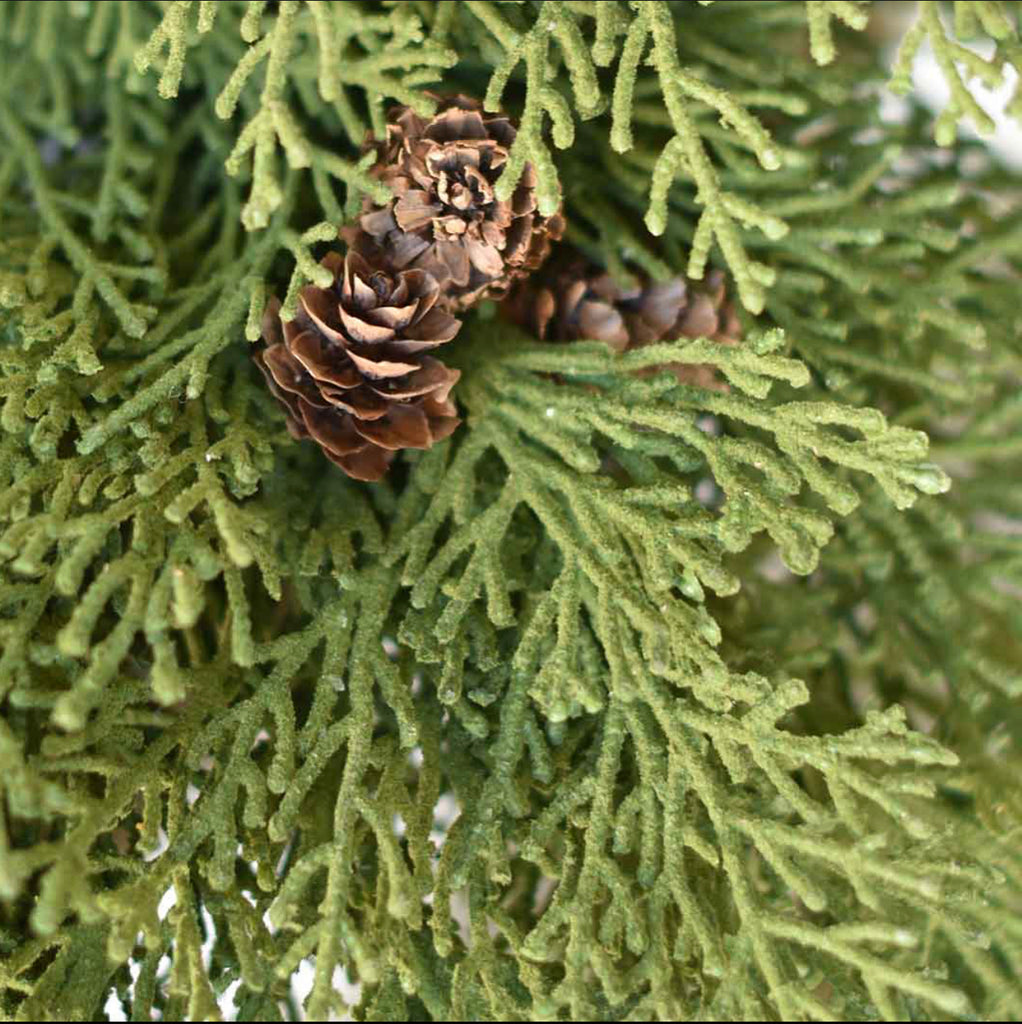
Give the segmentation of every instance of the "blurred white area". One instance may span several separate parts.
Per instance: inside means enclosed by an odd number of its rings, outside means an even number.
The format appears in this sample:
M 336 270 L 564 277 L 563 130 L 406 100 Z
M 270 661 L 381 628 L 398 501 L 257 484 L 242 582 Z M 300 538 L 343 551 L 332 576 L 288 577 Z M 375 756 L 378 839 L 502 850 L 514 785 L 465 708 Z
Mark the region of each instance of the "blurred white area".
M 1004 110 L 1016 87 L 1019 75 L 1010 67 L 1006 67 L 1002 86 L 996 90 L 989 90 L 977 79 L 967 82 L 968 88 L 982 108 L 997 125 L 994 135 L 981 136 L 967 120 L 958 123 L 958 132 L 962 138 L 981 138 L 1007 163 L 1014 167 L 1022 168 L 1022 125 L 1006 116 Z M 947 105 L 951 92 L 930 47 L 926 44 L 918 56 L 913 72 L 913 81 L 918 97 L 937 114 Z M 970 47 L 986 56 L 993 50 L 993 45 L 983 46 L 977 44 Z

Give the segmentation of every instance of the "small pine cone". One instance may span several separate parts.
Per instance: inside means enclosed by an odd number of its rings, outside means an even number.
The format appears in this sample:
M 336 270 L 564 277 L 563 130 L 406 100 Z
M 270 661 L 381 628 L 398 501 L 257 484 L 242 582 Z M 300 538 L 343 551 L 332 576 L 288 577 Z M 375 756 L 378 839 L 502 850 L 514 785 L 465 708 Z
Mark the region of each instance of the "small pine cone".
M 263 317 L 263 336 L 268 346 L 254 355 L 274 395 L 286 409 L 288 430 L 297 439 L 310 438 L 320 445 L 327 457 L 356 480 L 381 480 L 398 449 L 424 449 L 450 435 L 460 422 L 449 394 L 461 374 L 425 353 L 453 339 L 461 323 L 436 305 L 440 292 L 436 279 L 421 269 L 391 273 L 373 270 L 357 252 L 343 258 L 334 251 L 321 262 L 335 277 L 330 288 L 303 287 L 297 317 L 288 323 L 280 319 L 280 301 L 272 300 Z
M 736 345 L 741 338 L 741 326 L 726 292 L 724 273 L 715 271 L 697 285 L 680 276 L 664 282 L 648 282 L 630 287 L 620 286 L 609 274 L 576 261 L 546 276 L 542 284 L 521 284 L 503 307 L 509 319 L 546 341 L 600 340 L 620 353 L 660 341 L 705 337 L 725 345 Z M 713 366 L 706 364 L 673 364 L 669 367 L 681 382 L 718 390 L 728 390 Z
M 460 96 L 443 100 L 433 118 L 424 119 L 406 106 L 390 111 L 386 141 L 376 146 L 378 159 L 372 173 L 395 192 L 395 198 L 381 208 L 366 199 L 358 229 L 346 229 L 343 236 L 361 252 L 384 256 L 395 269 L 414 267 L 429 271 L 440 283 L 445 304 L 453 311 L 464 310 L 483 297 L 502 298 L 514 280 L 529 274 L 546 260 L 552 240 L 560 239 L 566 224 L 560 212 L 545 217 L 538 212 L 535 191 L 536 173 L 529 163 L 509 200 L 496 200 L 494 190 L 518 130 L 505 114 L 485 115 L 479 102 Z

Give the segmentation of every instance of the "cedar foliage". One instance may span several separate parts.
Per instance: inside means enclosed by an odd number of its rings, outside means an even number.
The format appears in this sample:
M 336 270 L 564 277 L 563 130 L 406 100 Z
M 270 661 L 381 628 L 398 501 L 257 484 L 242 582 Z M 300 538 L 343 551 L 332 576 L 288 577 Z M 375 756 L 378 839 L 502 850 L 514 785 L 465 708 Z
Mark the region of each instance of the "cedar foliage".
M 1017 2 L 918 3 L 888 83 L 876 26 L 895 4 L 842 2 L 331 2 L 20 2 L 0 4 L 0 1017 L 102 1020 L 116 1003 L 130 1019 L 217 1019 L 228 995 L 240 1020 L 320 1019 L 348 1011 L 335 983 L 339 968 L 360 987 L 359 1020 L 929 1020 L 1022 1018 L 1022 751 L 1022 469 L 1018 287 L 1022 232 L 1017 180 L 954 126 L 988 127 L 967 86 L 1022 67 Z M 290 438 L 249 357 L 266 297 L 324 281 L 318 258 L 369 197 L 387 200 L 360 149 L 395 102 L 429 113 L 433 92 L 473 94 L 521 119 L 502 194 L 531 161 L 544 213 L 564 199 L 571 244 L 622 279 L 726 269 L 744 311 L 741 346 L 686 339 L 617 355 L 599 343 L 541 344 L 479 307 L 451 346 L 465 425 L 429 453 L 403 453 L 384 484 L 356 484 Z M 880 116 L 885 89 L 908 90 L 911 61 L 928 38 L 953 90 L 936 123 L 909 100 L 904 117 Z M 731 387 L 713 392 L 643 368 L 713 364 Z M 290 980 L 303 960 L 315 966 L 311 994 L 299 1007 Z

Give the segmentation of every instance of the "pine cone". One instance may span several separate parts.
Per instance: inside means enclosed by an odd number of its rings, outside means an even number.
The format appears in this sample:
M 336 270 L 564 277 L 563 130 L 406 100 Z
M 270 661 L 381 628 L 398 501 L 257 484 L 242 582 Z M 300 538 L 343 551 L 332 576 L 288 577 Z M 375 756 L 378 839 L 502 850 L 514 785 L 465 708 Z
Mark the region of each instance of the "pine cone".
M 737 345 L 741 335 L 740 323 L 726 293 L 724 273 L 713 270 L 705 281 L 697 285 L 680 276 L 664 282 L 647 282 L 631 287 L 620 286 L 607 272 L 587 266 L 581 261 L 574 261 L 545 276 L 542 283 L 521 284 L 503 307 L 508 318 L 545 341 L 601 340 L 620 353 L 660 341 L 705 337 L 725 345 Z M 728 390 L 711 364 L 672 364 L 670 368 L 680 382 L 718 390 Z
M 406 270 L 392 274 L 374 270 L 355 252 L 344 258 L 334 251 L 321 262 L 334 276 L 334 284 L 325 289 L 310 285 L 302 289 L 297 317 L 288 323 L 279 319 L 280 301 L 272 300 L 263 317 L 263 334 L 268 346 L 254 355 L 272 391 L 287 411 L 287 427 L 296 439 L 310 438 L 320 445 L 327 457 L 355 479 L 371 481 L 381 480 L 398 449 L 427 448 L 451 434 L 460 422 L 449 394 L 461 374 L 425 353 L 453 339 L 461 323 L 436 305 L 441 292 L 435 279 L 423 270 Z
M 386 141 L 377 146 L 378 160 L 372 173 L 395 191 L 395 198 L 381 208 L 366 200 L 358 229 L 342 233 L 363 254 L 383 255 L 397 270 L 415 266 L 431 273 L 441 285 L 447 307 L 455 311 L 463 310 L 483 297 L 503 298 L 513 280 L 530 273 L 546 260 L 551 242 L 562 236 L 566 222 L 560 212 L 546 218 L 537 211 L 535 170 L 527 163 L 511 198 L 498 201 L 493 193 L 518 130 L 506 115 L 486 115 L 478 102 L 459 95 L 442 101 L 436 115 L 426 121 L 409 108 L 400 106 L 390 112 Z

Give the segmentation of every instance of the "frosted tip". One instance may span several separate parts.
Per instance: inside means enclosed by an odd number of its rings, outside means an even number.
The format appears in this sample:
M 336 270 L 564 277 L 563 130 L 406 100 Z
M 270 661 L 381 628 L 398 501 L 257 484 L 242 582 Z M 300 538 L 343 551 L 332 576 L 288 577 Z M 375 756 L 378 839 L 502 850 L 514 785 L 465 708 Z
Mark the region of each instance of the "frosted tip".
M 951 479 L 940 467 L 934 464 L 925 464 L 918 467 L 912 475 L 912 481 L 916 488 L 925 494 L 934 495 L 946 493 L 951 489 Z

